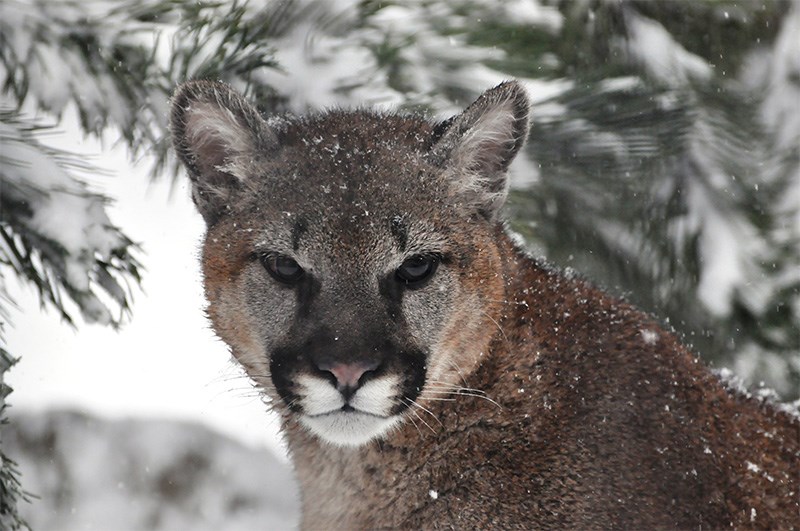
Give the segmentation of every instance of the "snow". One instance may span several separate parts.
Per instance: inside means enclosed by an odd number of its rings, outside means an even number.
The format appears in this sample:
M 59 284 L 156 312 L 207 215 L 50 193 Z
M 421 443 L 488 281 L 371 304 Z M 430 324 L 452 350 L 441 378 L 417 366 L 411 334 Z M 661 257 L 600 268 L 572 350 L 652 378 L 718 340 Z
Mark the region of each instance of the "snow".
M 97 258 L 110 262 L 112 253 L 116 249 L 124 248 L 127 243 L 114 227 L 105 210 L 107 201 L 104 197 L 89 190 L 87 185 L 65 170 L 43 146 L 36 147 L 24 141 L 22 132 L 9 123 L 0 123 L 0 139 L 2 143 L 2 154 L 0 158 L 4 165 L 4 175 L 8 186 L 5 192 L 11 195 L 16 193 L 31 206 L 34 215 L 26 222 L 30 230 L 54 242 L 66 251 L 63 267 L 63 280 L 81 295 L 86 304 L 83 315 L 88 322 L 110 323 L 113 317 L 93 292 L 90 280 Z
M 359 11 L 357 2 L 350 0 L 340 0 L 326 5 L 305 0 L 294 7 L 298 12 L 305 11 L 305 16 L 284 35 L 276 35 L 273 41 L 275 49 L 275 59 L 288 70 L 260 69 L 253 77 L 260 82 L 268 84 L 283 94 L 291 95 L 290 108 L 297 113 L 313 108 L 361 104 L 378 105 L 393 107 L 402 102 L 401 95 L 388 87 L 384 78 L 373 74 L 377 67 L 374 56 L 364 44 L 383 37 L 373 29 L 353 30 L 352 26 Z
M 758 241 L 750 225 L 742 220 L 737 219 L 735 213 L 727 212 L 728 216 L 723 217 L 719 215 L 719 210 L 713 206 L 706 190 L 692 181 L 686 183 L 690 215 L 696 218 L 690 222 L 701 232 L 701 243 L 699 247 L 701 255 L 702 266 L 697 296 L 712 314 L 722 317 L 727 316 L 732 310 L 731 302 L 735 288 L 745 282 L 745 265 L 755 254 L 750 248 L 753 242 Z
M 32 85 L 37 88 L 37 96 L 42 103 L 43 108 L 59 113 L 66 107 L 70 97 L 68 90 L 69 85 L 63 81 L 70 79 L 73 65 L 83 71 L 82 64 L 71 65 L 66 62 L 52 48 L 42 47 L 36 54 L 36 60 L 30 62 L 28 71 Z
M 26 63 L 28 97 L 37 100 L 41 107 L 50 111 L 59 117 L 74 98 L 79 101 L 89 127 L 102 127 L 105 121 L 103 111 L 107 109 L 118 123 L 128 123 L 131 110 L 119 93 L 116 86 L 102 69 L 97 72 L 87 72 L 85 63 L 76 48 L 68 46 L 59 47 L 50 45 L 61 40 L 63 36 L 50 23 L 53 18 L 75 26 L 90 25 L 95 27 L 99 45 L 95 52 L 103 54 L 120 35 L 151 31 L 153 27 L 146 24 L 139 24 L 135 29 L 126 24 L 126 32 L 120 31 L 120 19 L 124 15 L 115 12 L 113 4 L 106 2 L 88 2 L 77 4 L 69 2 L 49 2 L 39 3 L 34 10 L 25 2 L 6 2 L 3 6 L 4 35 L 10 35 L 12 57 L 17 61 Z M 0 83 L 5 84 L 6 77 L 22 75 L 17 72 L 9 72 L 0 64 Z M 48 46 L 36 46 L 30 36 L 34 34 L 40 36 L 37 40 L 47 42 Z
M 737 376 L 734 372 L 727 368 L 720 368 L 714 372 L 726 388 L 730 391 L 747 397 L 751 396 L 749 392 L 740 377 Z
M 625 76 L 623 77 L 611 78 L 603 80 L 598 84 L 601 91 L 611 93 L 634 90 L 643 86 L 642 80 L 637 76 Z
M 793 402 L 779 402 L 777 393 L 770 389 L 766 388 L 756 389 L 753 393 L 748 389 L 743 380 L 738 374 L 748 374 L 748 372 L 740 371 L 735 372 L 727 368 L 720 368 L 713 371 L 714 373 L 729 392 L 749 398 L 753 398 L 769 404 L 776 409 L 786 414 L 794 417 L 800 420 L 800 399 Z M 783 360 L 771 360 L 770 366 L 774 368 L 781 368 Z M 777 378 L 776 382 L 782 382 L 783 380 Z
M 677 87 L 685 85 L 692 79 L 703 80 L 709 80 L 713 73 L 710 65 L 702 58 L 689 52 L 673 39 L 667 30 L 657 22 L 629 11 L 626 20 L 628 24 L 630 39 L 628 43 L 628 52 L 643 65 L 651 76 L 668 86 Z
M 753 65 L 760 63 L 766 70 L 767 92 L 762 108 L 762 116 L 765 123 L 769 128 L 777 133 L 778 147 L 783 149 L 797 146 L 800 139 L 800 113 L 796 112 L 797 103 L 800 99 L 800 85 L 796 82 L 800 74 L 800 18 L 800 5 L 794 3 L 793 8 L 785 20 L 774 46 L 771 62 L 755 61 Z M 763 82 L 764 77 L 752 81 Z
M 791 363 L 800 363 L 800 356 L 791 357 L 791 356 L 784 357 L 772 352 L 765 352 L 748 344 L 739 348 L 733 366 L 733 373 L 740 375 L 749 375 L 748 380 L 753 380 L 753 377 L 769 380 L 779 393 L 789 394 L 793 391 L 791 383 L 784 376 L 789 373 Z M 760 397 L 778 403 L 768 395 L 774 391 L 770 389 L 758 389 L 754 392 Z
M 257 72 L 255 78 L 276 88 L 280 93 L 291 94 L 290 106 L 295 113 L 319 107 L 366 105 L 393 109 L 404 103 L 429 105 L 438 115 L 448 116 L 460 110 L 453 102 L 439 95 L 443 87 L 456 88 L 472 93 L 476 88 L 494 86 L 507 79 L 508 75 L 484 66 L 483 61 L 504 58 L 504 51 L 468 45 L 460 34 L 443 35 L 442 28 L 463 29 L 467 21 L 458 11 L 459 4 L 430 3 L 418 0 L 382 7 L 369 17 L 369 24 L 364 27 L 355 27 L 355 17 L 359 11 L 355 0 L 341 0 L 331 4 L 300 2 L 297 9 L 306 9 L 308 14 L 285 34 L 273 39 L 277 61 L 288 70 L 283 71 L 264 69 Z M 518 0 L 509 5 L 490 2 L 472 9 L 483 9 L 522 25 L 533 24 L 554 29 L 564 23 L 558 10 L 531 0 Z M 522 80 L 531 91 L 534 101 L 551 96 L 571 85 L 567 80 Z M 370 50 L 394 46 L 401 59 L 395 63 L 402 71 L 395 73 L 385 72 Z M 390 86 L 390 75 L 403 80 L 404 94 Z
M 758 50 L 753 53 L 743 69 L 742 81 L 749 90 L 764 93 L 761 105 L 761 119 L 767 129 L 773 132 L 774 146 L 778 150 L 797 153 L 797 147 L 800 143 L 800 113 L 797 108 L 800 97 L 800 85 L 797 81 L 800 76 L 800 41 L 797 37 L 800 33 L 800 5 L 794 2 L 793 7 L 785 19 L 769 56 L 765 59 L 766 50 Z M 798 177 L 782 199 L 781 210 L 792 213 L 794 224 L 786 228 L 785 239 L 800 238 L 800 177 Z M 800 160 L 795 156 L 793 173 L 800 176 Z M 800 314 L 800 309 L 795 313 Z
M 11 424 L 2 430 L 4 449 L 19 465 L 26 489 L 38 497 L 20 505 L 21 514 L 34 529 L 60 531 L 84 529 L 222 530 L 287 529 L 297 527 L 299 495 L 290 468 L 266 450 L 246 446 L 199 425 L 165 420 L 127 418 L 112 420 L 65 411 L 33 413 L 14 410 Z
M 564 23 L 564 17 L 554 6 L 544 5 L 537 1 L 529 0 L 510 0 L 498 4 L 502 7 L 507 22 L 512 22 L 517 24 L 544 27 L 555 33 L 559 31 Z
M 137 292 L 132 303 L 133 318 L 118 331 L 103 327 L 81 326 L 78 333 L 61 323 L 57 314 L 41 312 L 35 292 L 11 281 L 7 285 L 8 292 L 20 308 L 14 312 L 15 326 L 6 328 L 6 349 L 22 359 L 6 376 L 6 382 L 15 389 L 10 399 L 14 406 L 38 411 L 54 406 L 98 413 L 110 417 L 130 415 L 199 420 L 247 444 L 266 447 L 285 460 L 285 449 L 278 435 L 277 418 L 268 412 L 239 367 L 232 362 L 226 347 L 212 335 L 203 312 L 204 300 L 198 261 L 198 247 L 204 224 L 192 204 L 186 180 L 173 184 L 167 179 L 151 183 L 147 175 L 148 159 L 136 166 L 131 165 L 122 146 L 104 150 L 101 142 L 81 136 L 75 115 L 68 113 L 63 124 L 64 132 L 51 139 L 62 148 L 81 154 L 83 160 L 102 152 L 104 160 L 96 162 L 104 173 L 91 179 L 94 188 L 118 199 L 107 212 L 132 240 L 142 242 L 146 273 L 143 280 L 143 292 Z M 116 170 L 114 179 L 109 176 L 111 167 Z
M 655 345 L 658 340 L 658 334 L 656 331 L 647 329 L 641 329 L 640 333 L 645 344 L 651 345 Z

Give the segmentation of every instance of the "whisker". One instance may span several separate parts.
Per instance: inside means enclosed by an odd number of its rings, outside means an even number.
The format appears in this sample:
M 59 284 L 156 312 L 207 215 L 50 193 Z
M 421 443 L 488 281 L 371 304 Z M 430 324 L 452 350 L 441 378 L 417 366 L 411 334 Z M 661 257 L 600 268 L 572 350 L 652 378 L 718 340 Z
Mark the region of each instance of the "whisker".
M 447 389 L 449 390 L 441 389 L 427 389 L 422 393 L 427 393 L 433 395 L 445 395 L 452 394 L 454 395 L 459 394 L 457 389 Z
M 467 382 L 465 377 L 460 368 L 455 362 L 454 360 L 448 360 L 448 363 L 455 369 L 462 381 L 465 387 L 466 385 L 467 387 Z
M 431 433 L 436 434 L 436 430 L 433 429 L 416 411 L 412 409 L 411 411 L 413 412 L 415 417 L 421 421 L 431 432 Z
M 443 385 L 448 386 L 453 386 L 464 387 L 455 383 L 441 380 L 439 380 L 429 379 L 425 381 L 428 383 L 434 383 Z
M 422 433 L 418 425 L 412 416 L 409 416 L 407 417 L 412 424 L 418 432 L 421 437 L 422 435 Z
M 463 389 L 467 387 L 461 385 L 455 384 L 451 384 L 443 382 L 428 381 L 426 383 L 426 387 L 432 387 L 446 389 Z
M 422 433 L 419 427 L 419 426 L 412 416 L 411 417 L 410 415 L 406 417 L 412 424 L 422 437 Z M 401 400 L 394 400 L 392 401 L 394 405 L 398 405 L 405 404 L 406 398 L 401 396 Z
M 486 396 L 486 394 L 483 390 L 465 387 L 459 386 L 452 386 L 432 385 L 430 386 L 426 386 L 426 390 L 430 390 L 438 392 L 446 392 L 450 391 L 459 392 L 467 392 L 472 393 L 478 395 L 482 395 Z
M 490 398 L 484 394 L 475 394 L 464 392 L 460 393 L 456 393 L 463 396 L 470 396 L 483 399 L 491 403 L 501 409 L 503 409 L 503 407 L 497 402 Z
M 409 409 L 419 421 L 423 423 L 431 432 L 435 434 L 436 432 L 419 414 L 416 410 L 412 409 Z M 404 398 L 405 402 L 410 405 L 414 402 Z
M 421 405 L 413 401 L 408 400 L 410 401 L 408 402 L 415 407 L 416 407 L 429 414 L 440 426 L 444 427 L 443 423 L 439 420 L 437 416 L 428 409 Z
M 486 394 L 482 389 L 472 388 L 450 383 L 445 382 L 441 382 L 433 380 L 429 380 L 426 384 L 432 384 L 431 387 L 453 389 L 464 390 L 477 393 L 481 393 Z
M 425 390 L 437 395 L 466 396 L 483 399 L 491 403 L 501 409 L 504 409 L 501 405 L 481 392 L 470 392 L 473 390 L 465 389 L 456 389 L 454 390 Z M 441 400 L 456 400 L 454 399 L 447 399 L 437 398 L 429 396 L 425 396 L 425 391 L 419 395 L 425 399 L 432 400 L 438 399 Z
M 300 397 L 295 397 L 297 398 L 294 398 L 290 401 L 287 403 L 287 407 L 291 408 L 291 407 L 295 405 L 300 401 Z
M 484 310 L 481 310 L 481 313 L 494 323 L 500 331 L 506 341 L 508 341 L 508 338 L 503 329 L 497 321 L 492 317 Z

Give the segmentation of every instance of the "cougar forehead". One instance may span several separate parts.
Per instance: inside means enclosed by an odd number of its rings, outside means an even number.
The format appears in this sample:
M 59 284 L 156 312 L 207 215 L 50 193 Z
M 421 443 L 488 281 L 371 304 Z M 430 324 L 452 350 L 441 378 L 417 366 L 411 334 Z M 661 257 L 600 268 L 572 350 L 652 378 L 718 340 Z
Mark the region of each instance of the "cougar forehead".
M 415 214 L 416 221 L 435 221 L 447 213 L 454 214 L 458 212 L 450 207 L 446 186 L 435 176 L 440 170 L 430 159 L 428 152 L 434 136 L 431 126 L 420 119 L 364 112 L 357 113 L 340 112 L 292 121 L 285 121 L 276 133 L 281 149 L 266 161 L 257 159 L 241 170 L 253 193 L 236 206 L 255 212 L 263 212 L 267 217 L 292 222 L 295 237 L 324 230 L 340 239 L 373 227 L 395 229 L 395 236 L 402 238 L 408 216 Z

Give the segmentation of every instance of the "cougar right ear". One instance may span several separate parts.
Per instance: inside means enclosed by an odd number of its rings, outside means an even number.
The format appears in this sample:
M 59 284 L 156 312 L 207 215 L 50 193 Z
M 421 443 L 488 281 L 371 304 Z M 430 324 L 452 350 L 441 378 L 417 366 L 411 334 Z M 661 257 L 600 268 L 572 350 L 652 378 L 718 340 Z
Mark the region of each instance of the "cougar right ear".
M 529 101 L 525 90 L 519 82 L 508 81 L 486 91 L 462 113 L 439 125 L 434 132 L 437 138 L 431 150 L 432 160 L 448 169 L 448 177 L 451 181 L 451 192 L 487 218 L 495 219 L 506 197 L 508 189 L 507 174 L 508 167 L 524 143 L 528 129 Z
M 208 225 L 214 224 L 225 212 L 240 190 L 247 186 L 253 164 L 279 147 L 276 136 L 255 108 L 233 89 L 225 83 L 198 80 L 186 82 L 178 87 L 173 96 L 171 105 L 170 124 L 173 145 L 179 158 L 187 170 L 193 185 L 193 200 Z

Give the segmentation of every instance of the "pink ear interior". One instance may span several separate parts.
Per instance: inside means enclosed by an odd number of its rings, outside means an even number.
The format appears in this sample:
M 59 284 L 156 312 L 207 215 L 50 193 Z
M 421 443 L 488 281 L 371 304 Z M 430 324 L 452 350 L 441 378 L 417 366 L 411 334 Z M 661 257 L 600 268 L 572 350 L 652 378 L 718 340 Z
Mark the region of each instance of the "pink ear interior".
M 252 137 L 253 133 L 246 129 L 246 125 L 240 122 L 231 111 L 208 102 L 194 102 L 185 113 L 185 129 L 187 146 L 194 159 L 197 169 L 200 173 L 210 177 L 222 173 L 233 174 L 232 169 L 225 166 L 231 166 L 235 158 L 254 149 Z
M 507 82 L 487 91 L 463 112 L 455 117 L 433 149 L 434 156 L 451 174 L 451 189 L 454 195 L 459 195 L 463 203 L 472 205 L 483 214 L 489 217 L 496 215 L 505 200 L 507 189 L 506 170 L 522 146 L 527 135 L 529 104 L 525 90 L 517 82 Z

